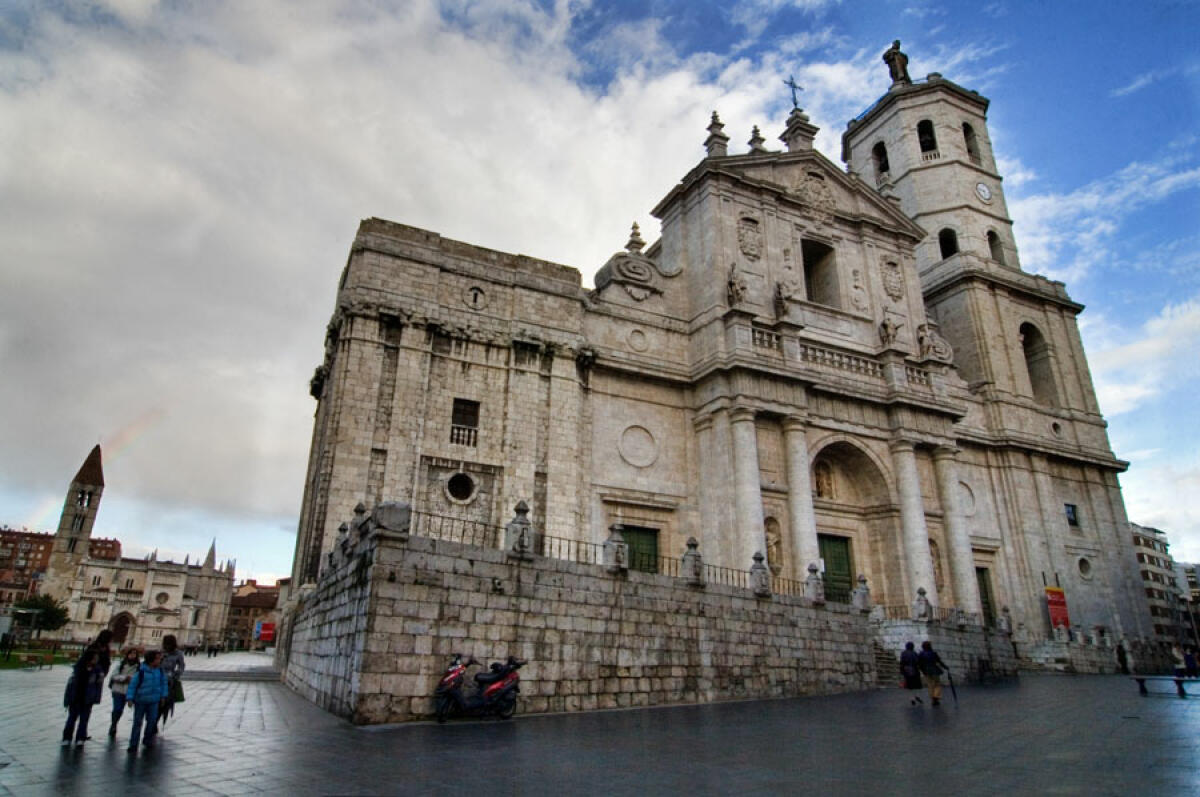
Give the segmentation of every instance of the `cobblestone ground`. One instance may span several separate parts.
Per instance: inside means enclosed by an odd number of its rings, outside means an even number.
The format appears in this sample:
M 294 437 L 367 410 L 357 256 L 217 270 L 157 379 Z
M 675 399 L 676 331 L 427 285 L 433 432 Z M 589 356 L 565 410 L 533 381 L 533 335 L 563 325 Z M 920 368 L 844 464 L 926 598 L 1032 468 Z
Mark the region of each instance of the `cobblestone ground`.
M 65 712 L 59 704 L 68 669 L 0 672 L 0 794 L 158 795 L 221 794 L 556 794 L 791 794 L 810 789 L 813 794 L 1018 794 L 1155 795 L 1200 794 L 1200 698 L 1178 699 L 1169 683 L 1162 694 L 1142 698 L 1128 678 L 1092 676 L 1028 676 L 1008 685 L 960 688 L 957 706 L 949 696 L 942 708 L 910 707 L 906 692 L 890 690 L 827 697 L 568 715 L 518 717 L 514 720 L 359 729 L 316 708 L 277 684 L 198 679 L 187 682 L 187 697 L 154 749 L 127 756 L 128 712 L 115 743 L 106 738 L 105 703 L 97 707 L 90 743 L 79 749 L 58 746 Z M 189 668 L 235 670 L 263 666 L 265 658 L 231 653 L 218 659 L 188 658 Z

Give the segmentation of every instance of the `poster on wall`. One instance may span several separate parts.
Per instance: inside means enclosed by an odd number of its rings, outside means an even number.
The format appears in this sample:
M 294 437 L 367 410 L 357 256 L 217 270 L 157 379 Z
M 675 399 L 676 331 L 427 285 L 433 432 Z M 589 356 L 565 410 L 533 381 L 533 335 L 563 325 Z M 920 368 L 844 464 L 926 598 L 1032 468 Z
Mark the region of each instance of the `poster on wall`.
M 1052 628 L 1063 627 L 1070 629 L 1070 621 L 1064 589 L 1056 587 L 1045 587 L 1047 606 Z
M 262 622 L 260 625 L 258 640 L 265 642 L 272 642 L 274 639 L 275 623 Z

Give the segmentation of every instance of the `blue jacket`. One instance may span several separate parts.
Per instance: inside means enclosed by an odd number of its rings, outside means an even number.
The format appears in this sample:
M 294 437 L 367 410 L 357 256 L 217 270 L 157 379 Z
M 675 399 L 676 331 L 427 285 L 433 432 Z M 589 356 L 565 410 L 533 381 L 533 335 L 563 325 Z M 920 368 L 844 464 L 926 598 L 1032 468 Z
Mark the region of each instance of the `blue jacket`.
M 152 668 L 142 664 L 131 680 L 126 691 L 126 700 L 138 703 L 148 704 L 157 703 L 168 696 L 167 678 L 160 668 L 156 667 Z

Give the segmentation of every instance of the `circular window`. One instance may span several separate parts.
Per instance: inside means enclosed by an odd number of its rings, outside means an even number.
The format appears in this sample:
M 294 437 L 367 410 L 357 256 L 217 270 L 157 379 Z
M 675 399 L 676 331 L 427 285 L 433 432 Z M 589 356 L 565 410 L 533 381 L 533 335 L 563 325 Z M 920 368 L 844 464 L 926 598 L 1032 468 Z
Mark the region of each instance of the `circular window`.
M 465 502 L 471 500 L 475 493 L 475 482 L 467 473 L 459 472 L 451 476 L 446 484 L 446 491 L 449 497 L 456 501 Z
M 1084 578 L 1090 578 L 1092 574 L 1092 566 L 1090 562 L 1087 558 L 1080 558 L 1078 561 L 1078 568 L 1080 575 Z
M 1058 422 L 1054 422 L 1051 426 L 1052 431 L 1055 436 L 1061 436 L 1062 432 L 1062 427 Z
M 157 603 L 161 605 L 166 603 L 169 599 L 169 594 L 165 592 L 161 592 L 156 595 L 155 599 Z

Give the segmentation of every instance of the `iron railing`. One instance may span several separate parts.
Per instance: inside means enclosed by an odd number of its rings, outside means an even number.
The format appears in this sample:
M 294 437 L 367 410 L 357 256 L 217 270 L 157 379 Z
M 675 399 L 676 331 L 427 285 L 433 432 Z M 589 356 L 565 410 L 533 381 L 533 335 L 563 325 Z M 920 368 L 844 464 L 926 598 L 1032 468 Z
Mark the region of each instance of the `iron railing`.
M 433 539 L 490 548 L 502 548 L 505 544 L 505 528 L 484 522 L 413 511 L 409 534 Z M 556 537 L 532 532 L 528 554 L 590 565 L 605 564 L 603 544 Z M 681 578 L 681 559 L 628 549 L 629 555 L 628 570 L 665 575 L 674 578 Z M 750 588 L 750 574 L 748 570 L 705 564 L 703 577 L 706 584 L 730 586 L 745 589 Z M 771 576 L 770 583 L 772 593 L 787 596 L 804 596 L 805 586 L 803 581 Z M 850 589 L 830 587 L 827 583 L 824 598 L 831 603 L 850 603 Z M 909 616 L 909 607 L 887 607 L 890 619 L 900 619 Z M 952 610 L 935 609 L 948 616 Z

